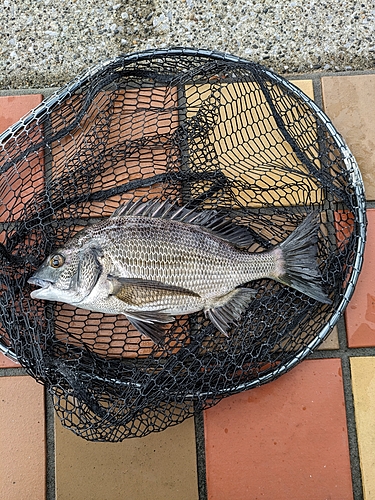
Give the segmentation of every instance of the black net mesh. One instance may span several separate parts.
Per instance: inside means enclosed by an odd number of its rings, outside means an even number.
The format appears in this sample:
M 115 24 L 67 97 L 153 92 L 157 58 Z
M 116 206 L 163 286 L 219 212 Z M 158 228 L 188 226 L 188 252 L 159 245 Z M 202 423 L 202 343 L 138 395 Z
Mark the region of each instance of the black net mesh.
M 25 368 L 53 394 L 56 412 L 64 425 L 88 440 L 119 441 L 127 437 L 142 436 L 178 423 L 194 413 L 218 402 L 222 397 L 271 381 L 298 363 L 322 342 L 342 313 L 354 289 L 362 261 L 366 224 L 362 183 L 354 158 L 325 115 L 296 87 L 261 66 L 226 55 L 186 49 L 147 52 L 120 57 L 88 70 L 1 135 L 0 216 L 0 256 L 2 268 L 0 291 L 1 341 L 2 351 L 15 356 Z M 116 208 L 131 198 L 173 200 L 200 210 L 221 209 L 238 224 L 246 225 L 253 236 L 252 252 L 261 252 L 284 240 L 314 208 L 321 213 L 318 249 L 318 259 L 325 289 L 333 303 L 327 306 L 270 279 L 253 281 L 250 286 L 258 291 L 238 325 L 232 328 L 228 337 L 220 334 L 202 312 L 178 317 L 168 331 L 165 344 L 159 346 L 141 334 L 123 317 L 81 310 L 62 303 L 30 299 L 33 287 L 26 282 L 48 255 L 87 225 L 111 215 Z

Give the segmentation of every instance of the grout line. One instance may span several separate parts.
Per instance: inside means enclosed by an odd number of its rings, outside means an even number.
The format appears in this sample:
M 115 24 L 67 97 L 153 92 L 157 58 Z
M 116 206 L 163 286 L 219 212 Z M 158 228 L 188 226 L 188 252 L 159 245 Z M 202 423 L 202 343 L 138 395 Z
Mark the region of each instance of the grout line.
M 308 73 L 309 72 L 297 73 L 277 73 L 282 77 L 288 80 L 304 80 L 308 79 L 315 80 L 319 80 L 324 77 L 335 77 L 375 75 L 375 69 L 366 69 L 364 70 L 342 71 L 319 71 Z M 7 89 L 0 89 L 0 96 L 24 95 L 35 94 L 43 94 L 45 99 L 55 92 L 63 88 L 64 84 L 59 85 L 61 86 L 55 87 L 31 88 Z M 272 71 L 270 67 L 264 66 Z M 262 65 L 261 61 L 259 64 Z
M 56 497 L 55 492 L 55 448 L 54 409 L 52 396 L 45 387 L 45 414 L 46 436 L 46 500 L 55 500 Z
M 0 90 L 0 96 L 16 96 L 23 95 L 38 94 L 42 94 L 44 99 L 48 97 L 61 88 L 59 87 L 53 87 L 49 88 L 45 88 L 15 89 Z
M 347 430 L 349 449 L 349 453 L 351 468 L 353 495 L 353 500 L 363 500 L 362 474 L 361 472 L 356 425 L 354 405 L 351 380 L 350 357 L 366 354 L 375 354 L 375 348 L 366 348 L 354 349 L 348 348 L 347 341 L 347 332 L 344 317 L 342 317 L 337 324 L 342 370 L 342 380 L 343 384 Z
M 312 77 L 314 78 L 311 78 L 313 86 L 314 100 L 314 101 L 323 111 L 323 99 L 322 94 L 321 81 L 320 77 L 316 78 L 317 77 Z
M 204 422 L 203 411 L 199 411 L 194 415 L 195 429 L 196 452 L 197 468 L 198 492 L 198 496 L 199 500 L 207 500 L 207 492 L 206 471 L 205 448 Z
M 16 367 L 12 368 L 0 368 L 0 377 L 11 376 L 29 376 L 29 373 L 24 368 L 20 367 Z
M 286 73 L 280 74 L 283 78 L 295 80 L 314 79 L 314 78 L 333 77 L 354 76 L 375 75 L 375 69 L 367 69 L 365 70 L 339 71 L 323 71 L 307 73 Z
M 360 464 L 357 433 L 354 404 L 352 389 L 350 363 L 350 357 L 357 354 L 358 350 L 348 348 L 347 341 L 347 332 L 344 317 L 342 317 L 337 324 L 340 350 L 341 355 L 342 375 L 342 379 L 344 394 L 345 408 L 349 449 L 349 453 L 351 468 L 353 495 L 353 500 L 363 500 L 362 474 Z M 368 353 L 375 353 L 375 349 L 359 349 Z
M 309 356 L 308 359 L 317 359 L 340 358 L 342 370 L 342 380 L 344 395 L 348 442 L 349 448 L 349 456 L 351 468 L 351 474 L 353 494 L 353 500 L 363 500 L 363 492 L 362 477 L 359 454 L 354 402 L 353 397 L 351 379 L 350 358 L 358 356 L 375 356 L 375 347 L 367 348 L 348 348 L 347 343 L 347 335 L 344 317 L 341 317 L 337 324 L 339 344 L 339 349 L 325 350 L 316 351 Z
M 357 70 L 340 72 L 332 71 L 326 71 L 307 73 L 290 73 L 283 74 L 279 73 L 281 77 L 290 80 L 311 80 L 314 82 L 320 82 L 321 78 L 326 77 L 358 76 L 375 75 L 375 70 L 368 69 L 366 70 Z M 0 96 L 14 96 L 19 95 L 42 94 L 46 99 L 55 92 L 61 89 L 65 85 L 57 87 L 29 88 L 9 89 L 0 89 Z M 320 107 L 321 103 L 317 97 L 314 87 L 315 100 Z
M 344 394 L 345 405 L 347 426 L 347 430 L 352 480 L 353 500 L 363 500 L 363 496 L 362 475 L 360 463 L 357 434 L 352 387 L 351 382 L 350 359 L 348 355 L 344 353 L 341 359 L 342 371 L 342 375 Z
M 339 349 L 325 349 L 317 350 L 310 354 L 306 359 L 328 359 L 332 358 L 353 357 L 375 357 L 375 348 L 371 347 L 369 348 L 349 348 L 344 352 Z

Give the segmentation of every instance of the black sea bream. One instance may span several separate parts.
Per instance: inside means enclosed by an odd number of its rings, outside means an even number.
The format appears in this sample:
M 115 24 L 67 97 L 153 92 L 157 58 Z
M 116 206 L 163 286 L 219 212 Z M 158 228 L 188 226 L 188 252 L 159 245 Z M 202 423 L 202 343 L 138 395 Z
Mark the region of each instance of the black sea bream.
M 195 212 L 168 202 L 137 200 L 117 209 L 109 219 L 96 223 L 81 231 L 64 246 L 48 257 L 28 282 L 40 287 L 31 293 L 32 298 L 64 302 L 81 308 L 104 313 L 125 315 L 139 331 L 159 343 L 163 338 L 163 324 L 174 321 L 174 317 L 203 310 L 220 332 L 227 334 L 232 324 L 237 322 L 256 292 L 242 285 L 260 278 L 269 278 L 290 286 L 323 303 L 331 303 L 321 286 L 321 278 L 317 263 L 317 245 L 319 222 L 319 214 L 315 212 L 308 215 L 302 224 L 282 243 L 263 253 L 250 253 L 243 248 L 251 244 L 252 238 L 244 226 L 235 225 L 214 211 Z

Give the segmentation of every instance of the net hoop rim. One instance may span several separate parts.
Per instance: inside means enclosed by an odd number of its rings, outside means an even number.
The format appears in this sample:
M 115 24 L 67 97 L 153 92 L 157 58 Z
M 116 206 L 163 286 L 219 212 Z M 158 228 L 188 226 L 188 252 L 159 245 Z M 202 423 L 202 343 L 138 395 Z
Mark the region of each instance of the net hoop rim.
M 357 163 L 349 148 L 328 117 L 305 93 L 292 83 L 260 64 L 226 53 L 213 50 L 184 47 L 173 47 L 160 49 L 150 49 L 125 55 L 121 55 L 104 61 L 90 67 L 40 103 L 39 105 L 0 135 L 0 144 L 4 142 L 21 128 L 35 120 L 43 113 L 50 110 L 56 104 L 63 101 L 87 82 L 90 78 L 112 66 L 128 65 L 133 62 L 164 57 L 196 56 L 238 64 L 255 67 L 263 72 L 269 78 L 299 97 L 308 105 L 327 127 L 343 156 L 343 160 L 350 176 L 357 200 L 357 206 L 355 212 L 355 220 L 359 229 L 355 257 L 349 282 L 339 304 L 330 319 L 312 341 L 300 351 L 295 354 L 294 358 L 281 364 L 268 373 L 258 375 L 256 379 L 229 388 L 217 390 L 213 393 L 208 391 L 185 395 L 185 400 L 194 400 L 198 398 L 206 398 L 229 395 L 259 386 L 277 378 L 291 369 L 311 353 L 327 336 L 343 314 L 353 294 L 363 263 L 363 257 L 366 239 L 366 203 L 362 176 Z M 0 352 L 13 361 L 18 362 L 17 354 L 0 337 Z M 116 381 L 119 385 L 131 385 L 133 383 Z

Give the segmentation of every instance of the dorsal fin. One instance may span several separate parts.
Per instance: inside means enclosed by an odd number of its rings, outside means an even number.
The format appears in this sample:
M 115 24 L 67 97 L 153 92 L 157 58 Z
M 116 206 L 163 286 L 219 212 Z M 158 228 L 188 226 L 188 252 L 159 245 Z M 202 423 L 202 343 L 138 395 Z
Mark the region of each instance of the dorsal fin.
M 135 201 L 132 200 L 121 206 L 116 209 L 110 217 L 140 216 L 143 217 L 168 219 L 172 220 L 200 226 L 210 231 L 216 236 L 229 242 L 239 247 L 243 247 L 250 246 L 255 240 L 246 227 L 234 224 L 226 214 L 211 210 L 198 211 L 195 209 L 190 209 L 185 206 L 180 206 L 175 202 L 171 202 L 168 200 L 161 202 L 158 199 L 145 201 L 141 198 Z

